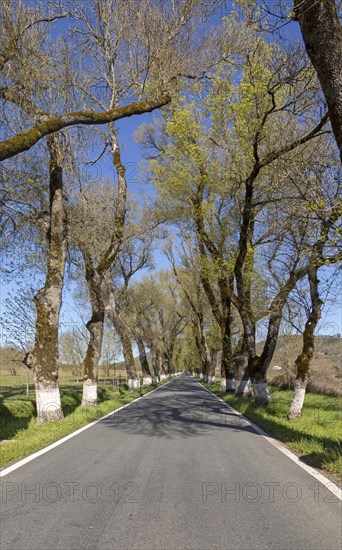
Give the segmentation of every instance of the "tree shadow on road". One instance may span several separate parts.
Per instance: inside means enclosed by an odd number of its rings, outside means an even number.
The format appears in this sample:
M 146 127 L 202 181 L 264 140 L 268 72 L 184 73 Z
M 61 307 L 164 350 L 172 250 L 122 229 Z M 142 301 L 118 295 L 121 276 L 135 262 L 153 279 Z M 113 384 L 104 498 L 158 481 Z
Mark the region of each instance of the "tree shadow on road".
M 206 390 L 194 384 L 192 380 L 178 379 L 176 384 L 170 384 L 162 388 L 156 393 L 147 396 L 143 399 L 118 412 L 114 415 L 103 420 L 102 423 L 113 429 L 125 431 L 131 434 L 136 434 L 154 437 L 163 437 L 169 439 L 180 436 L 186 438 L 213 434 L 212 429 L 231 429 L 235 431 L 256 433 L 240 416 L 231 411 Z

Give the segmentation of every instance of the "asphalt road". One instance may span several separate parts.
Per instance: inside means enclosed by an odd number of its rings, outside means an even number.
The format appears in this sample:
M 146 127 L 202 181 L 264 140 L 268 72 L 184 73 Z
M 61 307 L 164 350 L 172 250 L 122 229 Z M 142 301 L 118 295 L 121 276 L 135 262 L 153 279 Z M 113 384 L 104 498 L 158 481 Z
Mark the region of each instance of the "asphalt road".
M 191 378 L 183 375 L 168 384 L 25 465 L 2 478 L 1 549 L 50 550 L 101 550 L 122 549 L 175 550 L 248 549 L 341 550 L 341 506 L 332 493 L 272 445 Z

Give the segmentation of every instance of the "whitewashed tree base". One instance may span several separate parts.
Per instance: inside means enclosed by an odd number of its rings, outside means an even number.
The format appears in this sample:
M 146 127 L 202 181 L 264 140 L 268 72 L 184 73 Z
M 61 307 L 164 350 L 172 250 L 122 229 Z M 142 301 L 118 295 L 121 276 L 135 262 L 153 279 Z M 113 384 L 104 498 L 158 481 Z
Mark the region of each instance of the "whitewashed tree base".
M 229 391 L 231 392 L 235 390 L 235 381 L 234 379 L 226 378 L 228 379 L 223 378 L 221 381 L 220 387 L 221 391 Z
M 254 399 L 257 404 L 266 404 L 271 403 L 272 399 L 268 388 L 268 384 L 264 382 L 262 383 L 254 383 L 253 385 Z
M 63 414 L 61 406 L 60 394 L 58 388 L 48 388 L 44 389 L 36 389 L 37 422 L 41 423 L 60 420 L 63 418 Z
M 250 380 L 243 379 L 237 384 L 236 385 L 235 395 L 237 396 L 248 397 L 251 395 L 251 391 Z
M 152 377 L 148 376 L 147 377 L 143 377 L 143 386 L 150 386 L 152 383 Z
M 83 387 L 82 406 L 97 406 L 97 384 L 90 384 L 85 381 Z
M 203 373 L 199 373 L 199 378 L 202 379 L 203 379 L 204 376 Z
M 139 390 L 140 386 L 140 380 L 138 379 L 128 379 L 128 384 L 129 390 L 134 391 Z
M 226 391 L 234 391 L 236 386 L 236 384 L 235 379 L 229 378 L 227 378 L 226 381 Z
M 214 384 L 216 379 L 215 374 L 214 376 L 210 375 L 208 377 L 208 383 L 210 384 Z
M 161 374 L 160 377 L 160 381 L 163 381 L 167 379 L 167 375 L 165 374 Z
M 293 400 L 290 407 L 290 411 L 288 417 L 291 419 L 299 418 L 301 415 L 302 410 L 304 402 L 306 390 L 305 388 L 295 388 L 295 391 Z
M 158 376 L 154 376 L 153 379 L 153 381 L 156 385 L 159 381 L 159 377 Z

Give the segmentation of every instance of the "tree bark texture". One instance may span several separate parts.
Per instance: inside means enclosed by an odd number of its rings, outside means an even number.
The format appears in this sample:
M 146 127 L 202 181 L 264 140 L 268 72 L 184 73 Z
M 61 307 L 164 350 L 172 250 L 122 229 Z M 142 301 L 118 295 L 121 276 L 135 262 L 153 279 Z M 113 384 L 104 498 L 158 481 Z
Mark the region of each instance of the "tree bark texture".
M 291 292 L 295 287 L 298 281 L 304 277 L 307 273 L 307 267 L 297 269 L 293 269 L 285 282 L 272 302 L 270 309 L 270 314 L 267 334 L 263 350 L 260 356 L 255 355 L 249 358 L 248 368 L 254 392 L 254 396 L 256 404 L 266 404 L 271 402 L 271 396 L 268 388 L 266 374 L 273 357 L 278 337 L 282 316 L 282 312 L 286 302 Z
M 143 339 L 139 334 L 136 338 L 136 342 L 138 347 L 140 364 L 141 364 L 142 375 L 143 377 L 143 385 L 151 385 L 152 383 L 152 374 L 150 370 L 149 364 L 146 353 L 145 345 Z
M 317 266 L 311 264 L 309 270 L 308 278 L 309 278 L 311 302 L 311 310 L 304 328 L 302 350 L 295 362 L 297 369 L 294 392 L 294 397 L 290 409 L 288 417 L 291 419 L 300 418 L 304 402 L 306 389 L 309 380 L 310 372 L 310 366 L 314 351 L 314 345 L 315 341 L 314 332 L 320 319 L 323 302 L 320 300 L 318 287 L 319 283 L 317 275 L 318 270 Z
M 96 267 L 87 251 L 83 251 L 86 267 L 86 280 L 89 288 L 92 311 L 92 316 L 87 324 L 87 328 L 90 334 L 90 338 L 84 363 L 84 378 L 82 406 L 97 406 L 97 390 L 98 366 L 101 355 L 106 305 L 104 299 L 104 291 L 106 279 L 111 268 L 116 262 L 123 236 L 125 219 L 127 192 L 126 171 L 121 159 L 119 144 L 117 138 L 114 124 L 112 121 L 109 126 L 111 139 L 113 163 L 118 177 L 118 194 L 117 207 L 114 220 L 114 226 L 110 241 L 106 249 L 102 255 Z
M 44 137 L 59 131 L 67 127 L 78 125 L 101 125 L 132 116 L 151 112 L 169 103 L 172 99 L 167 95 L 163 95 L 155 100 L 143 102 L 134 102 L 130 104 L 103 112 L 83 111 L 67 113 L 62 115 L 53 117 L 46 115 L 44 120 L 25 132 L 7 140 L 0 142 L 0 161 L 10 158 L 24 151 L 28 150 L 40 140 Z
M 295 18 L 299 23 L 307 53 L 316 71 L 327 102 L 331 124 L 342 161 L 342 38 L 342 31 L 337 11 L 336 2 L 332 0 L 294 0 L 294 10 Z
M 105 307 L 102 294 L 103 290 L 103 279 L 99 274 L 97 270 L 93 265 L 91 258 L 86 254 L 84 254 L 86 269 L 86 279 L 90 295 L 90 301 L 92 310 L 91 317 L 86 326 L 89 332 L 89 341 L 84 362 L 83 393 L 82 406 L 97 406 L 97 394 L 98 368 L 101 352 L 103 339 L 105 312 Z
M 48 138 L 48 147 L 50 158 L 49 174 L 50 182 L 50 221 L 48 233 L 48 247 L 47 270 L 45 284 L 43 288 L 39 290 L 34 299 L 37 313 L 35 343 L 32 352 L 27 354 L 24 361 L 27 366 L 33 369 L 34 374 L 37 412 L 37 422 L 41 423 L 63 419 L 58 382 L 58 331 L 60 310 L 62 303 L 62 295 L 66 250 L 66 216 L 63 198 L 63 164 L 64 156 L 60 138 L 55 135 Z
M 122 317 L 120 312 L 114 307 L 112 306 L 107 308 L 108 315 L 112 322 L 116 330 L 121 341 L 124 359 L 125 367 L 127 372 L 127 376 L 129 389 L 134 390 L 139 389 L 140 385 L 140 381 L 134 359 L 131 339 L 130 334 L 125 322 Z
M 157 353 L 154 347 L 152 345 L 150 348 L 151 352 L 152 362 L 153 375 L 153 379 L 154 383 L 158 383 L 159 381 L 159 373 L 158 360 Z

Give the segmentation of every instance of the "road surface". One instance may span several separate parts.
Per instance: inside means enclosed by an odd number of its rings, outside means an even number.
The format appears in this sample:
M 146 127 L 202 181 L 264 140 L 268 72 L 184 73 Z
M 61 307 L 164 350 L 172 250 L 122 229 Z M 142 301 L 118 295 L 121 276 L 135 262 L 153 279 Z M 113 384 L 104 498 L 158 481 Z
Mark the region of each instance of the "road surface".
M 183 375 L 159 389 L 21 467 L 2 478 L 1 550 L 23 549 L 28 550 L 103 550 L 120 549 L 177 550 L 248 549 L 341 550 L 341 506 L 333 494 L 222 404 L 218 399 L 189 377 Z

